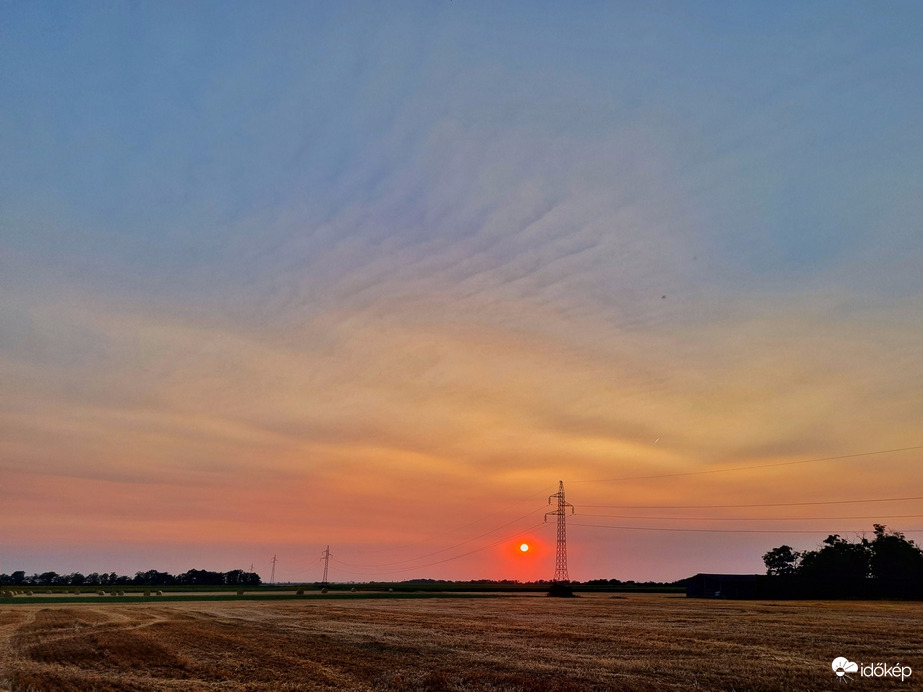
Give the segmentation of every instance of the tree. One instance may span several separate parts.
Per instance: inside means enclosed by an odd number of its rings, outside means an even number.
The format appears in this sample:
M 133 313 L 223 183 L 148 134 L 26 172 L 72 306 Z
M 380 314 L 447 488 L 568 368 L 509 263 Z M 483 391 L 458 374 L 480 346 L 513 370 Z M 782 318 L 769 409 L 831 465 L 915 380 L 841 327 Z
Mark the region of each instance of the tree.
M 138 585 L 146 585 L 150 586 L 157 585 L 170 585 L 174 583 L 176 579 L 173 575 L 155 570 L 150 570 L 146 572 L 137 572 L 131 583 Z
M 923 578 L 923 551 L 913 541 L 906 539 L 902 533 L 888 530 L 886 526 L 879 524 L 874 524 L 875 539 L 871 543 L 871 554 L 870 565 L 873 576 L 881 582 L 895 589 L 906 590 L 907 586 L 920 583 Z
M 49 572 L 43 573 L 35 578 L 34 581 L 35 584 L 45 586 L 49 585 L 53 585 L 58 581 L 59 575 L 55 572 L 51 571 Z
M 794 551 L 789 545 L 784 545 L 773 549 L 763 555 L 763 561 L 767 568 L 767 574 L 773 576 L 790 576 L 796 574 L 798 569 L 798 562 L 801 558 L 801 553 Z
M 819 549 L 799 553 L 784 545 L 767 552 L 763 557 L 768 575 L 798 577 L 787 588 L 802 596 L 827 597 L 898 597 L 923 598 L 923 550 L 900 532 L 890 531 L 882 524 L 874 524 L 874 539 L 862 538 L 851 542 L 837 535 L 828 536 Z
M 224 573 L 215 572 L 206 570 L 191 569 L 177 577 L 177 582 L 186 585 L 220 585 L 224 584 Z
M 830 581 L 840 585 L 860 583 L 870 576 L 871 568 L 870 563 L 871 557 L 870 542 L 864 538 L 854 544 L 834 533 L 823 540 L 824 546 L 816 551 L 808 551 L 802 554 L 799 573 L 805 576 Z
M 223 580 L 226 585 L 246 585 L 245 576 L 245 572 L 240 569 L 236 570 L 231 570 L 223 575 Z

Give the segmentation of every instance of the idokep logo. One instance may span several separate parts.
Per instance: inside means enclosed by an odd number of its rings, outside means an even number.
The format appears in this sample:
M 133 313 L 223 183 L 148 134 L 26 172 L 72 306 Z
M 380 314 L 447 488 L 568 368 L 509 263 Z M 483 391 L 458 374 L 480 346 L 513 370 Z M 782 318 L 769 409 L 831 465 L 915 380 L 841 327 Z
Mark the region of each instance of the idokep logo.
M 899 664 L 891 665 L 883 663 L 867 664 L 858 664 L 843 657 L 838 657 L 832 661 L 832 669 L 839 678 L 850 678 L 852 674 L 859 673 L 860 677 L 885 678 L 899 678 L 902 682 L 912 675 L 912 670 L 910 666 L 903 666 Z
M 832 667 L 835 673 L 839 677 L 848 677 L 847 673 L 854 673 L 858 672 L 859 668 L 858 664 L 850 661 L 844 657 L 838 657 L 832 661 Z

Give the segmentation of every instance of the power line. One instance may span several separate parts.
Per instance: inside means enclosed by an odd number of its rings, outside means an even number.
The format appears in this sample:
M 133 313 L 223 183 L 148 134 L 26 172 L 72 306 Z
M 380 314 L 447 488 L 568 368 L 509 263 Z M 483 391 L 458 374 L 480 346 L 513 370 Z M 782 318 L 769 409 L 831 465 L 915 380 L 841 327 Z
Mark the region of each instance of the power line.
M 618 526 L 576 523 L 572 521 L 572 525 L 576 526 L 619 530 L 677 532 L 737 533 L 759 533 L 782 534 L 826 534 L 831 535 L 835 534 L 862 533 L 865 531 L 845 530 L 834 531 L 820 530 L 774 529 L 706 529 L 671 527 L 652 527 Z M 923 529 L 901 530 L 901 533 L 912 533 L 923 532 Z
M 482 516 L 475 520 L 466 524 L 435 534 L 430 534 L 433 538 L 437 539 L 442 536 L 446 536 L 457 533 L 469 527 L 479 524 L 499 515 L 506 513 L 506 509 L 502 509 L 488 515 Z M 385 551 L 392 551 L 408 546 L 417 545 L 417 543 L 402 543 L 404 544 L 391 545 L 375 549 L 366 549 L 361 552 L 364 554 L 372 554 Z M 545 493 L 549 490 L 553 489 L 554 485 L 549 485 L 523 499 L 530 500 L 536 497 L 545 497 Z M 481 536 L 473 538 L 446 549 L 447 550 L 477 539 L 492 532 L 493 530 L 487 532 Z M 496 530 L 510 524 L 505 524 L 495 529 Z M 387 564 L 399 564 L 397 563 L 384 563 Z M 527 516 L 540 510 L 536 510 Z M 513 523 L 519 520 L 513 520 Z
M 502 543 L 522 534 L 547 525 L 543 523 L 538 523 L 480 547 L 458 555 L 424 564 L 400 568 L 393 568 L 377 571 L 389 574 L 393 574 L 421 569 L 456 560 L 473 554 Z M 361 566 L 351 565 L 360 569 L 368 569 Z M 347 564 L 335 559 L 332 561 L 342 564 Z
M 403 567 L 394 567 L 398 565 L 404 565 L 438 555 L 478 540 L 546 509 L 547 504 L 479 535 L 439 550 L 408 559 L 384 563 L 365 565 L 346 562 L 335 558 L 329 552 L 329 545 L 321 559 L 325 561 L 325 582 L 328 561 L 360 570 L 351 574 L 359 574 L 366 570 L 368 574 L 381 573 L 397 573 L 420 569 L 450 561 L 475 553 L 503 542 L 512 537 L 542 526 L 541 524 L 520 530 L 516 533 L 462 554 L 437 561 Z M 477 520 L 464 526 L 473 525 L 503 512 L 501 511 Z M 547 486 L 543 491 L 554 487 Z
M 501 525 L 482 534 L 445 548 L 413 558 L 386 563 L 382 563 L 370 565 L 357 565 L 336 560 L 341 564 L 354 567 L 363 568 L 369 568 L 390 567 L 396 565 L 405 564 L 443 553 L 466 544 L 470 543 L 502 529 L 545 509 L 545 507 L 541 507 L 511 521 Z
M 716 508 L 739 508 L 762 507 L 804 506 L 823 505 L 886 502 L 923 500 L 923 496 L 916 496 L 912 497 L 864 499 L 825 501 L 795 502 L 791 503 L 756 503 L 709 505 L 582 505 L 583 507 L 592 508 L 617 509 L 683 509 Z
M 594 483 L 639 480 L 645 480 L 732 472 L 757 469 L 778 467 L 848 459 L 876 455 L 923 449 L 923 445 L 909 447 L 875 451 L 828 457 L 784 462 L 776 462 L 772 463 L 721 469 L 716 469 L 676 473 L 651 475 L 571 481 L 571 483 Z
M 604 514 L 581 514 L 582 517 L 618 518 L 623 519 L 658 520 L 691 521 L 808 521 L 873 519 L 921 518 L 923 514 L 891 515 L 887 514 L 866 516 L 803 517 L 692 517 L 670 516 L 647 516 Z

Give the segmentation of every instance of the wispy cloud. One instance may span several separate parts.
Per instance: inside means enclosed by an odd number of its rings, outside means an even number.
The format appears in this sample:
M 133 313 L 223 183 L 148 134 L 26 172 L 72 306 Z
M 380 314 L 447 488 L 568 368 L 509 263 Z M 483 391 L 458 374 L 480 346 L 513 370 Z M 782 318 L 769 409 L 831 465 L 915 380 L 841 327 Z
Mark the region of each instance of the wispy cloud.
M 33 80 L 8 70 L 0 78 L 0 93 L 19 95 L 3 118 L 4 192 L 0 322 L 0 493 L 17 516 L 42 516 L 3 539 L 26 547 L 64 532 L 75 544 L 158 536 L 149 545 L 199 540 L 232 550 L 270 540 L 291 545 L 329 539 L 356 546 L 414 538 L 436 549 L 442 532 L 476 519 L 485 500 L 517 517 L 553 482 L 702 469 L 917 445 L 923 351 L 921 252 L 917 241 L 920 105 L 902 90 L 908 75 L 889 72 L 896 56 L 914 74 L 920 69 L 915 39 L 885 18 L 869 24 L 846 12 L 827 33 L 771 18 L 658 15 L 627 8 L 547 18 L 449 8 L 415 17 L 380 12 L 357 22 L 303 8 L 291 16 L 215 17 L 204 11 L 180 26 L 156 14 L 137 31 L 115 14 L 95 17 L 113 42 L 95 43 L 74 33 L 31 66 Z M 805 468 L 578 488 L 581 502 L 702 497 L 778 498 L 825 491 L 833 468 Z M 918 477 L 913 454 L 876 466 L 845 464 L 856 487 L 893 490 Z M 11 54 L 22 64 L 44 50 L 36 16 L 12 17 L 21 28 Z M 644 577 L 668 568 L 651 548 L 632 565 Z M 603 538 L 587 533 L 586 542 L 609 556 Z M 402 507 L 386 531 L 377 517 Z

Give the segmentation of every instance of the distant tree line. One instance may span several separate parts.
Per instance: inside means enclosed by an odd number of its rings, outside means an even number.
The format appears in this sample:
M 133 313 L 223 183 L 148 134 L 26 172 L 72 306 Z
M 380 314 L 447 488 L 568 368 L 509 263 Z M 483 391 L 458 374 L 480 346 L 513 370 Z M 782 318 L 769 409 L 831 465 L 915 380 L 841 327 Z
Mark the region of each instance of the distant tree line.
M 637 582 L 634 580 L 628 580 L 624 581 L 613 578 L 611 579 L 595 579 L 582 582 L 583 585 L 596 586 L 622 586 L 637 587 L 635 586 L 650 587 L 679 586 L 683 585 L 683 580 L 668 582 L 647 581 L 641 582 Z M 571 584 L 579 585 L 582 583 L 577 581 L 572 581 Z
M 763 557 L 769 577 L 774 577 L 770 587 L 780 597 L 831 598 L 923 598 L 923 550 L 900 532 L 889 530 L 883 524 L 874 524 L 874 538 L 863 537 L 855 541 L 849 541 L 838 535 L 829 535 L 818 550 L 798 552 L 786 544 L 768 551 Z
M 510 585 L 523 583 L 518 580 L 505 579 L 501 580 L 479 579 L 465 580 L 450 580 L 426 578 L 414 578 L 398 582 L 404 584 L 494 584 Z
M 456 580 L 450 580 L 423 578 L 416 578 L 398 582 L 404 584 L 465 584 L 488 585 L 543 585 L 552 584 L 550 580 L 521 581 L 513 579 L 492 580 L 488 579 Z M 657 587 L 682 585 L 682 580 L 671 582 L 657 582 L 653 581 L 637 582 L 633 580 L 623 581 L 615 578 L 607 579 L 591 579 L 583 582 L 574 580 L 567 582 L 572 585 L 599 586 L 634 586 Z
M 9 586 L 163 586 L 178 585 L 201 586 L 256 586 L 262 584 L 259 574 L 238 569 L 226 572 L 193 569 L 181 574 L 175 575 L 155 570 L 144 572 L 137 572 L 134 577 L 122 576 L 112 573 L 93 573 L 86 575 L 78 572 L 67 574 L 59 574 L 55 572 L 27 575 L 22 571 L 17 571 L 10 574 L 0 574 L 0 585 Z

